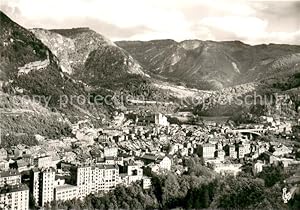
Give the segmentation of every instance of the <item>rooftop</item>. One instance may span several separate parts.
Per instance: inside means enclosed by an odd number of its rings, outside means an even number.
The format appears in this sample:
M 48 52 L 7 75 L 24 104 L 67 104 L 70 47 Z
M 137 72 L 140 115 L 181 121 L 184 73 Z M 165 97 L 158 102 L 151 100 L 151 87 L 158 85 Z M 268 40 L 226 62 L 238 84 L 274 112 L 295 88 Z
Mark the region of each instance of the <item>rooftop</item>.
M 21 185 L 8 185 L 4 187 L 3 186 L 0 190 L 0 194 L 5 194 L 15 192 L 29 190 L 28 186 L 24 184 L 19 184 Z
M 56 190 L 68 189 L 77 188 L 77 186 L 68 184 L 64 184 L 65 185 L 56 186 L 56 188 L 55 186 Z
M 21 174 L 16 170 L 10 170 L 8 171 L 1 171 L 0 173 L 0 177 L 4 177 L 15 176 L 17 176 Z

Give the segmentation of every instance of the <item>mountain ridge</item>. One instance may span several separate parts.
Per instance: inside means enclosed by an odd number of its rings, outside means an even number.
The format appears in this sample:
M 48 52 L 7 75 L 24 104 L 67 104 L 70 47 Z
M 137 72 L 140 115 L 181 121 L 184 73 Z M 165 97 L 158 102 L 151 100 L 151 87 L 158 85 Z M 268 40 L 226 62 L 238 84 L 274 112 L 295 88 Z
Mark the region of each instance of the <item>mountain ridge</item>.
M 300 46 L 275 44 L 251 46 L 239 41 L 226 41 L 222 42 L 193 40 L 186 40 L 179 42 L 170 39 L 164 40 L 142 41 L 129 41 L 113 42 L 102 35 L 88 28 L 56 29 L 35 29 L 27 30 L 13 21 L 0 11 L 0 23 L 1 27 L 0 36 L 0 92 L 6 92 L 0 104 L 1 109 L 15 105 L 10 103 L 11 97 L 17 97 L 21 101 L 23 96 L 32 96 L 50 97 L 49 106 L 42 111 L 35 112 L 27 108 L 21 109 L 17 106 L 19 118 L 6 111 L 5 119 L 10 125 L 5 127 L 5 132 L 12 136 L 14 132 L 27 132 L 26 129 L 37 128 L 39 123 L 49 127 L 46 121 L 48 115 L 51 119 L 51 125 L 59 124 L 60 119 L 65 118 L 71 122 L 87 117 L 100 123 L 114 110 L 124 108 L 124 104 L 117 106 L 115 100 L 129 95 L 133 98 L 143 96 L 143 100 L 148 100 L 164 102 L 175 102 L 169 110 L 175 111 L 176 107 L 185 106 L 192 109 L 201 108 L 201 104 L 189 104 L 195 98 L 214 102 L 210 106 L 206 106 L 208 112 L 215 109 L 222 103 L 226 103 L 233 98 L 243 97 L 256 91 L 263 95 L 275 93 L 288 94 L 295 96 L 300 86 Z M 61 95 L 68 96 L 83 96 L 89 101 L 88 105 L 69 104 L 64 108 L 59 107 Z M 112 105 L 94 104 L 96 95 L 111 96 Z M 28 124 L 27 128 L 23 129 L 16 119 Z M 32 109 L 42 110 L 38 107 L 46 104 L 34 104 Z M 48 131 L 52 134 L 61 133 L 53 125 L 54 130 Z M 233 108 L 226 113 L 236 112 Z M 41 130 L 40 134 L 45 134 L 46 130 Z M 159 108 L 152 109 L 160 112 Z M 181 104 L 186 100 L 187 104 Z
M 91 77 L 99 77 L 98 80 L 105 79 L 110 75 L 105 75 L 104 68 L 115 73 L 145 75 L 139 64 L 125 51 L 117 46 L 111 41 L 102 35 L 88 28 L 74 28 L 70 29 L 53 29 L 49 30 L 41 29 L 30 29 L 45 45 L 47 45 L 58 58 L 63 69 L 75 78 L 83 81 L 89 84 L 89 80 L 93 78 L 86 78 L 82 75 L 92 74 Z M 96 63 L 103 66 L 99 69 L 95 70 L 88 68 L 93 65 L 92 62 L 98 62 Z M 118 66 L 119 70 L 118 72 L 114 66 Z
M 88 112 L 92 112 L 95 118 L 99 118 L 98 122 L 107 115 L 108 111 L 104 106 L 93 106 L 93 104 L 89 107 L 85 105 L 78 108 L 74 106 L 70 103 L 66 103 L 66 107 L 61 107 L 61 97 L 64 96 L 81 95 L 87 97 L 88 92 L 85 89 L 85 85 L 73 79 L 61 70 L 58 59 L 47 46 L 42 43 L 35 35 L 28 30 L 13 21 L 0 10 L 0 23 L 1 27 L 0 34 L 0 99 L 1 119 L 6 123 L 1 123 L 1 135 L 4 140 L 10 141 L 12 136 L 24 135 L 21 133 L 26 133 L 32 135 L 25 138 L 29 141 L 34 141 L 33 130 L 38 134 L 45 135 L 49 134 L 48 137 L 57 138 L 63 134 L 56 125 L 61 125 L 60 120 L 66 118 L 74 122 L 85 117 L 86 113 L 82 113 L 79 108 L 83 108 Z M 49 98 L 46 104 L 44 100 L 34 101 L 35 98 Z M 27 103 L 33 104 L 31 106 L 22 108 L 18 104 L 23 105 Z M 20 101 L 16 105 L 14 99 Z M 1 142 L 5 145 L 10 142 Z M 8 107 L 18 107 L 11 109 Z M 39 108 L 44 106 L 44 109 Z
M 277 45 L 273 44 L 265 45 L 266 44 L 252 46 L 238 41 L 226 41 L 222 42 L 194 40 L 186 40 L 179 42 L 172 40 L 160 40 L 158 41 L 118 41 L 116 44 L 128 51 L 136 60 L 140 62 L 144 69 L 148 70 L 153 75 L 157 74 L 170 80 L 177 82 L 184 82 L 192 87 L 200 89 L 221 89 L 225 87 L 243 84 L 242 80 L 244 73 L 249 73 L 250 70 L 256 68 L 261 69 L 281 56 L 297 54 L 300 52 L 300 46 L 294 45 Z M 156 55 L 162 55 L 158 59 Z M 247 82 L 256 81 L 253 79 Z M 198 83 L 203 84 L 202 86 Z

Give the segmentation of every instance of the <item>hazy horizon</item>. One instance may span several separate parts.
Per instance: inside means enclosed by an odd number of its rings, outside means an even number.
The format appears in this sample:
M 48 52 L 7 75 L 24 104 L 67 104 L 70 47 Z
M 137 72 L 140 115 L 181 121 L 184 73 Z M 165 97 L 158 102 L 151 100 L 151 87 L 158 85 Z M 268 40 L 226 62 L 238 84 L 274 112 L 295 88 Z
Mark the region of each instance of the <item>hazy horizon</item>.
M 88 27 L 114 41 L 141 41 L 171 39 L 179 42 L 184 40 L 231 41 L 240 41 L 251 45 L 275 43 L 276 44 L 295 44 L 300 45 L 300 1 L 274 1 L 218 0 L 214 1 L 200 0 L 165 0 L 161 1 L 155 0 L 136 0 L 122 1 L 118 0 L 104 1 L 89 0 L 85 1 L 81 0 L 46 0 L 42 1 L 32 0 L 1 0 L 1 10 L 16 22 L 26 28 L 62 29 L 71 28 Z

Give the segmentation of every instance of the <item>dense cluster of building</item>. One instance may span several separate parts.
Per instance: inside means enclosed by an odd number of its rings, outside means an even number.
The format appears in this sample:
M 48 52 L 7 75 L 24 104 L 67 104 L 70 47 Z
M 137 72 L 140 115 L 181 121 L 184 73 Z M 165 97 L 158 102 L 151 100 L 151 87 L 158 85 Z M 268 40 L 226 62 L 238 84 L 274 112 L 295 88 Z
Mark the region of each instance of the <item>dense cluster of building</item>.
M 291 125 L 285 122 L 281 123 L 268 117 L 262 118 L 262 124 L 250 127 L 246 125 L 241 128 L 235 128 L 227 123 L 206 122 L 202 125 L 169 124 L 167 118 L 161 114 L 135 117 L 130 123 L 124 115 L 115 117 L 119 122 L 110 127 L 96 129 L 87 121 L 81 121 L 73 127 L 74 138 L 66 138 L 58 140 L 50 140 L 38 135 L 36 137 L 40 144 L 32 147 L 20 145 L 7 149 L 0 149 L 0 209 L 29 209 L 29 194 L 32 194 L 36 206 L 41 206 L 51 205 L 52 201 L 65 201 L 75 199 L 82 199 L 91 194 L 105 194 L 119 185 L 127 186 L 137 182 L 145 189 L 149 189 L 151 185 L 151 173 L 164 173 L 170 170 L 179 175 L 188 170 L 184 164 L 184 159 L 196 154 L 203 159 L 206 165 L 218 173 L 236 175 L 242 171 L 245 163 L 252 163 L 253 173 L 260 173 L 265 165 L 283 163 L 284 167 L 300 164 L 293 155 L 293 148 L 275 141 L 267 142 L 258 140 L 258 137 L 271 132 L 278 133 L 278 129 L 273 128 L 280 125 L 281 132 L 286 134 L 290 132 Z

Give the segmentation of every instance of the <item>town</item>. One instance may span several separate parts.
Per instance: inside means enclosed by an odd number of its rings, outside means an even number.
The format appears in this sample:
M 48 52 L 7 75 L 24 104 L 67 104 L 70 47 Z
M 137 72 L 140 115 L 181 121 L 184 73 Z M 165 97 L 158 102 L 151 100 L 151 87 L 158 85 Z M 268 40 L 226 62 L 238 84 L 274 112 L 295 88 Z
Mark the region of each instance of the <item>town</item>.
M 168 117 L 160 113 L 142 115 L 131 113 L 129 118 L 128 113 L 116 112 L 114 116 L 113 124 L 102 128 L 96 128 L 87 120 L 80 121 L 72 126 L 73 137 L 58 139 L 46 139 L 42 136 L 36 135 L 39 145 L 34 146 L 18 145 L 8 149 L 0 148 L 0 209 L 28 209 L 31 197 L 37 207 L 49 207 L 53 201 L 66 201 L 74 199 L 82 199 L 91 194 L 103 195 L 114 189 L 119 185 L 128 186 L 138 182 L 146 190 L 151 188 L 152 184 L 151 174 L 163 174 L 171 171 L 179 176 L 185 173 L 188 169 L 183 160 L 196 155 L 204 161 L 204 165 L 222 176 L 236 176 L 242 172 L 245 165 L 251 165 L 251 172 L 258 175 L 266 166 L 282 164 L 285 170 L 298 170 L 300 162 L 293 145 L 293 137 L 292 126 L 300 126 L 300 121 L 262 116 L 259 124 L 234 126 L 227 122 L 204 121 L 200 124 L 172 124 L 168 121 Z M 299 183 L 299 171 L 292 178 Z M 190 113 L 179 113 L 184 117 Z

